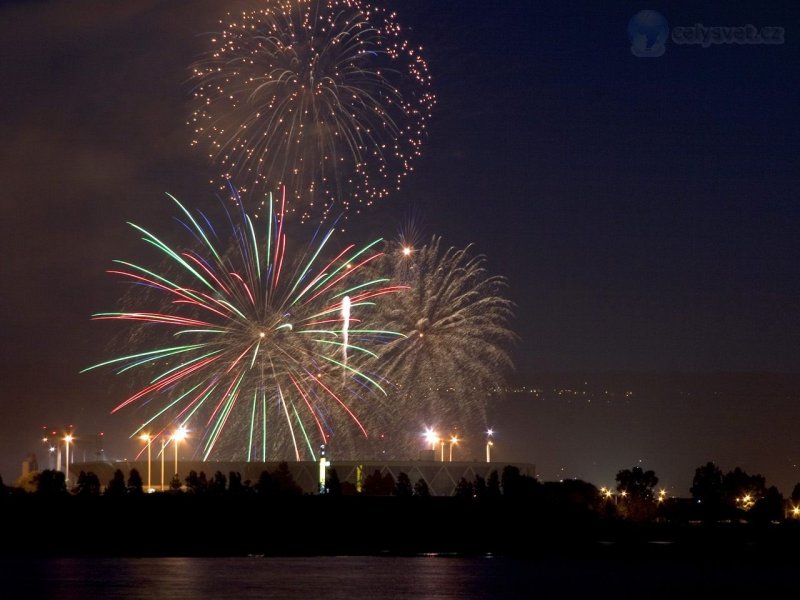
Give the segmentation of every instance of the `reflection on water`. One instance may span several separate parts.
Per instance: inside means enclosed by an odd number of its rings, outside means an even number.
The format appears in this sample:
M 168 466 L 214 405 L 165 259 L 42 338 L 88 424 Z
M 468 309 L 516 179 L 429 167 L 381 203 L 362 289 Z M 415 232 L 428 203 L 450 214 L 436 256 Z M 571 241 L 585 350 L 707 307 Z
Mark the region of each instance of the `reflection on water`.
M 328 600 L 449 599 L 491 599 L 571 597 L 612 598 L 643 598 L 762 597 L 768 592 L 800 592 L 795 570 L 788 564 L 742 562 L 738 564 L 708 561 L 620 560 L 576 558 L 531 559 L 473 558 L 431 555 L 414 557 L 315 557 L 293 558 L 255 557 L 212 558 L 110 558 L 0 559 L 0 594 L 4 598 L 83 600 L 93 598 L 175 600 L 200 598 L 245 600 L 319 598 Z

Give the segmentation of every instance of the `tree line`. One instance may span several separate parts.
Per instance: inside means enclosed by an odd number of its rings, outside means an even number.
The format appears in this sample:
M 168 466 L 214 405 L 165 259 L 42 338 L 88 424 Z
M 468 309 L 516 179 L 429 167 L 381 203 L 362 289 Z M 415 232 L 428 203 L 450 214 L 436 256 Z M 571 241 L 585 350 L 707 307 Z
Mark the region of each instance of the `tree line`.
M 620 470 L 615 477 L 616 489 L 601 488 L 582 480 L 542 481 L 520 472 L 518 467 L 509 464 L 500 470 L 494 470 L 485 478 L 477 474 L 472 481 L 462 477 L 456 484 L 452 495 L 457 501 L 483 503 L 497 501 L 527 502 L 551 512 L 578 511 L 606 519 L 619 519 L 639 522 L 658 521 L 777 521 L 800 518 L 800 482 L 795 486 L 789 499 L 785 499 L 775 486 L 767 486 L 764 476 L 748 474 L 738 466 L 726 473 L 712 461 L 696 468 L 688 499 L 669 497 L 657 488 L 659 480 L 654 471 L 636 467 Z M 285 461 L 271 471 L 264 470 L 256 481 L 242 480 L 240 472 L 232 471 L 226 475 L 218 470 L 211 476 L 193 470 L 182 480 L 175 474 L 164 493 L 211 496 L 243 496 L 288 497 L 305 495 Z M 144 495 L 146 491 L 140 472 L 134 468 L 125 476 L 122 470 L 116 469 L 112 478 L 103 485 L 96 473 L 81 471 L 69 490 L 63 471 L 46 470 L 33 474 L 28 490 L 3 485 L 0 478 L 0 491 L 4 496 L 31 493 L 41 496 L 94 496 L 123 497 Z M 330 467 L 324 488 L 318 493 L 336 497 L 363 496 L 367 497 L 426 498 L 432 496 L 428 484 L 422 477 L 414 483 L 404 471 L 396 476 L 376 469 L 365 476 L 360 486 L 339 479 L 335 467 Z

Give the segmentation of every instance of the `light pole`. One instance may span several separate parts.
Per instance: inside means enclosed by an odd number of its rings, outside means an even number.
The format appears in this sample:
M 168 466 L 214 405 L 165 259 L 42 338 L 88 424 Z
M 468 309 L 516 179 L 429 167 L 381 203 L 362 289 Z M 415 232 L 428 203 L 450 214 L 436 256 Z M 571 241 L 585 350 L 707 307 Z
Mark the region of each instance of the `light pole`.
M 442 438 L 438 441 L 440 441 L 441 455 L 441 462 L 444 462 L 444 448 L 445 442 L 443 438 Z
M 64 438 L 65 446 L 65 481 L 68 486 L 69 480 L 69 446 L 73 439 L 72 433 L 67 433 Z
M 425 438 L 427 442 L 431 444 L 432 450 L 435 450 L 435 446 L 438 440 L 438 435 L 431 428 L 427 428 L 425 432 Z
M 48 453 L 48 468 L 51 470 L 60 470 L 60 463 L 56 467 L 55 460 L 55 447 L 48 436 L 46 425 L 43 429 L 44 435 L 42 439 L 43 444 L 47 447 Z M 56 441 L 54 437 L 52 441 Z M 55 432 L 52 433 L 55 435 Z
M 178 463 L 178 454 L 179 442 L 184 439 L 185 439 L 187 431 L 186 431 L 185 427 L 179 427 L 173 435 L 173 439 L 175 446 L 175 473 L 179 478 Z
M 147 489 L 149 494 L 152 489 L 151 482 L 151 447 L 152 437 L 148 434 L 142 434 L 140 437 L 141 440 L 146 442 L 147 446 L 147 454 L 148 458 L 147 471 Z
M 167 439 L 162 435 L 161 460 L 161 490 L 163 493 L 164 489 L 165 480 L 164 482 L 165 468 L 165 464 L 164 466 L 165 458 L 165 450 Z
M 431 428 L 427 428 L 425 432 L 425 438 L 427 442 L 431 444 L 432 456 L 435 461 L 435 451 L 436 445 L 439 440 L 438 434 Z
M 487 432 L 486 455 L 486 462 L 489 463 L 491 462 L 491 454 L 490 450 L 493 445 L 491 438 L 494 433 L 492 429 L 488 429 Z
M 44 446 L 49 448 L 48 443 L 48 439 L 47 434 L 45 429 L 44 437 L 42 438 L 42 442 Z M 52 466 L 50 466 L 50 462 L 48 462 L 48 468 L 52 468 Z M 48 461 L 49 461 L 51 457 L 48 457 Z
M 450 439 L 449 454 L 449 462 L 452 462 L 453 458 L 453 446 L 458 443 L 459 440 L 457 436 L 453 435 Z

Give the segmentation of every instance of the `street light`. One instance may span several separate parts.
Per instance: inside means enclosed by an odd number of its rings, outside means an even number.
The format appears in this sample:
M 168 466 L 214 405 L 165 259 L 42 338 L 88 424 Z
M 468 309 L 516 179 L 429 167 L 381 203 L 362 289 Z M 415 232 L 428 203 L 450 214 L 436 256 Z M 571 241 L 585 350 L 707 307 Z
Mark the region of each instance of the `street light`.
M 186 438 L 187 431 L 184 426 L 180 426 L 175 432 L 172 437 L 175 445 L 175 474 L 179 476 L 178 465 L 178 452 L 179 442 Z
M 48 468 L 52 470 L 56 469 L 55 460 L 55 447 L 48 436 L 47 426 L 43 427 L 43 434 L 42 443 L 47 447 L 48 453 Z M 52 433 L 55 435 L 55 432 Z M 60 467 L 60 464 L 57 466 Z
M 459 439 L 456 435 L 452 435 L 450 440 L 449 455 L 449 461 L 452 462 L 453 458 L 453 446 L 458 443 Z
M 65 481 L 68 485 L 69 481 L 69 448 L 70 444 L 73 440 L 73 437 L 71 433 L 67 433 L 64 438 L 65 446 Z
M 490 450 L 493 445 L 491 438 L 494 433 L 492 429 L 488 429 L 487 432 L 486 455 L 486 462 L 489 463 L 491 462 L 491 454 Z
M 165 489 L 165 447 L 168 442 L 168 438 L 164 437 L 162 433 L 161 461 L 161 491 L 163 492 Z
M 425 438 L 427 442 L 431 444 L 432 451 L 436 451 L 435 450 L 436 445 L 439 440 L 438 434 L 431 428 L 427 428 L 425 432 Z
M 148 434 L 144 434 L 140 435 L 140 439 L 146 442 L 147 446 L 148 463 L 147 466 L 147 488 L 149 494 L 152 490 L 151 483 L 151 447 L 152 437 Z

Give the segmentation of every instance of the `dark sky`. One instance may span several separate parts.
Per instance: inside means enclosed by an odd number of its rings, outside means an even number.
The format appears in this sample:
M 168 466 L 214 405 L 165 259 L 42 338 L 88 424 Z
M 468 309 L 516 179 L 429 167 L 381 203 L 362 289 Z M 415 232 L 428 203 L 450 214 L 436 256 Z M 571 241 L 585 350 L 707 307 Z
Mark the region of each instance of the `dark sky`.
M 410 216 L 422 231 L 459 247 L 471 243 L 488 257 L 491 271 L 507 276 L 517 309 L 514 384 L 534 384 L 547 373 L 800 373 L 800 208 L 799 197 L 800 6 L 792 2 L 638 3 L 412 0 L 392 3 L 413 39 L 425 46 L 438 100 L 424 153 L 400 192 L 368 211 L 348 227 L 391 237 Z M 131 427 L 123 415 L 109 416 L 123 389 L 78 371 L 105 357 L 108 330 L 89 321 L 90 314 L 113 307 L 121 288 L 104 273 L 113 259 L 132 256 L 142 244 L 124 223 L 129 220 L 162 230 L 172 212 L 165 191 L 189 203 L 211 200 L 213 168 L 189 145 L 187 68 L 204 46 L 203 32 L 214 30 L 225 11 L 258 3 L 209 0 L 43 0 L 0 3 L 0 148 L 2 279 L 0 430 L 0 475 L 13 482 L 24 454 L 35 449 L 41 426 L 75 425 L 78 433 L 104 430 L 122 440 Z M 758 385 L 750 396 L 675 403 L 667 420 L 662 403 L 617 405 L 590 440 L 592 418 L 569 404 L 510 401 L 501 418 L 537 426 L 517 430 L 507 458 L 538 464 L 544 479 L 565 472 L 597 482 L 645 456 L 685 495 L 692 468 L 719 455 L 786 486 L 796 477 L 778 450 L 755 461 L 745 451 L 770 438 L 779 449 L 789 444 L 792 429 L 776 428 L 794 409 L 790 393 L 758 399 Z M 642 9 L 658 10 L 671 26 L 783 26 L 785 44 L 679 45 L 668 39 L 663 57 L 634 57 L 627 31 L 630 18 Z M 701 416 L 713 424 L 690 436 L 680 426 Z M 535 438 L 550 423 L 557 433 Z M 726 414 L 715 428 L 713 414 Z M 116 452 L 133 453 L 124 442 Z

